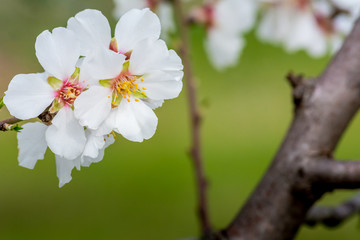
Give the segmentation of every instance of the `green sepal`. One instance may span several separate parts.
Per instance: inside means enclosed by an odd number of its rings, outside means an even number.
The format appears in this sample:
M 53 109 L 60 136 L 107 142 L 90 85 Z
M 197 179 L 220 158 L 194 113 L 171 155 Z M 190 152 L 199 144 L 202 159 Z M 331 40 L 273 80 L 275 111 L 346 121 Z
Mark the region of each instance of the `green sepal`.
M 58 112 L 62 107 L 63 109 L 64 105 L 62 102 L 57 101 L 57 99 L 55 99 L 52 105 L 49 110 L 50 113 L 52 114 Z
M 125 63 L 123 65 L 123 70 L 121 71 L 126 72 L 127 72 L 129 68 L 129 61 L 125 61 Z
M 141 99 L 147 98 L 147 96 L 139 91 L 135 92 L 134 91 L 133 95 L 138 98 Z
M 106 79 L 102 80 L 99 80 L 100 85 L 104 86 L 102 87 L 111 88 L 112 86 L 112 79 Z
M 80 69 L 79 67 L 76 67 L 74 72 L 71 76 L 70 79 L 74 81 L 74 80 L 78 80 L 79 79 Z
M 52 76 L 53 77 L 49 77 L 48 76 L 47 81 L 51 87 L 55 90 L 59 90 L 62 87 L 63 83 L 62 81 L 57 78 Z
M 5 105 L 3 101 L 5 94 L 0 100 L 0 109 L 2 109 Z

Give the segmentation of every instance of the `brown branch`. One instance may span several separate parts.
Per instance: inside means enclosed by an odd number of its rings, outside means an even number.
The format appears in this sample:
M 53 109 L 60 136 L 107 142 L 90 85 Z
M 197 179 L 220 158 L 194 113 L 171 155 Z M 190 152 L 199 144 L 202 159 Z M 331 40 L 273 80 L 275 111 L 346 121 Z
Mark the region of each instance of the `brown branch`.
M 322 188 L 326 188 L 327 191 L 331 191 L 335 189 L 356 189 L 360 188 L 360 161 L 336 161 L 332 159 L 318 159 L 310 162 L 304 167 L 303 171 L 303 178 L 308 178 L 308 182 L 311 182 L 313 186 Z
M 0 131 L 7 131 L 9 130 L 11 125 L 21 121 L 23 121 L 14 117 L 11 117 L 11 118 L 4 120 L 0 121 Z
M 183 12 L 182 0 L 174 0 L 175 8 L 180 31 L 180 35 L 182 43 L 180 51 L 184 66 L 185 80 L 187 84 L 188 98 L 190 111 L 192 131 L 192 141 L 191 154 L 193 161 L 195 171 L 198 194 L 198 212 L 201 225 L 202 233 L 204 237 L 208 236 L 211 232 L 211 227 L 208 212 L 208 207 L 206 191 L 207 187 L 207 182 L 204 176 L 201 149 L 201 134 L 200 130 L 201 124 L 201 118 L 197 103 L 195 82 L 190 59 L 189 52 L 190 46 L 187 26 L 186 22 L 187 20 Z
M 307 215 L 305 224 L 310 226 L 314 226 L 318 224 L 322 224 L 328 227 L 335 227 L 339 225 L 351 217 L 355 214 L 360 212 L 360 195 L 358 195 L 353 198 L 343 203 L 336 207 L 314 207 L 309 211 Z
M 252 239 L 261 240 L 282 240 L 293 239 L 304 220 L 308 211 L 317 200 L 325 193 L 337 187 L 346 187 L 351 188 L 355 187 L 349 178 L 342 175 L 333 182 L 331 188 L 326 188 L 324 184 L 318 184 L 330 180 L 325 177 L 319 178 L 308 177 L 305 166 L 322 158 L 331 158 L 334 151 L 343 133 L 358 110 L 360 105 L 360 20 L 358 20 L 353 29 L 345 41 L 343 46 L 330 63 L 322 75 L 312 80 L 301 83 L 296 88 L 302 86 L 303 90 L 293 121 L 281 146 L 265 175 L 245 204 L 229 226 L 220 233 L 223 239 L 248 240 Z M 336 175 L 341 172 L 343 167 L 334 169 L 330 166 L 328 170 Z M 340 181 L 348 182 L 341 186 L 336 182 Z M 335 162 L 330 164 L 334 166 L 339 163 Z M 351 172 L 355 178 L 356 172 Z

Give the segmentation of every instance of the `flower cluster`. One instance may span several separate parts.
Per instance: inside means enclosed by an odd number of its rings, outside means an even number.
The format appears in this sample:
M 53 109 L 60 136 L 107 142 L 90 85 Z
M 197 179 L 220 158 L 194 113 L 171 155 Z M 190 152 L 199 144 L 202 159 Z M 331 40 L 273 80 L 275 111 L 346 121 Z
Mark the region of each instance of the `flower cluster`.
M 264 9 L 264 13 L 258 29 L 258 37 L 266 41 L 276 43 L 280 43 L 284 45 L 287 51 L 292 52 L 302 49 L 307 51 L 309 55 L 316 57 L 320 57 L 330 52 L 335 52 L 340 47 L 345 36 L 349 33 L 356 18 L 360 12 L 360 1 L 348 0 L 338 0 L 334 1 L 322 0 L 263 0 Z
M 98 10 L 84 10 L 68 20 L 67 28 L 55 28 L 52 32 L 44 31 L 37 37 L 35 45 L 36 55 L 45 72 L 41 73 L 16 75 L 10 83 L 4 99 L 5 104 L 12 115 L 23 120 L 31 119 L 47 112 L 54 119 L 44 123 L 36 122 L 24 124 L 23 129 L 18 135 L 19 157 L 19 165 L 33 169 L 38 159 L 43 159 L 47 146 L 55 155 L 60 188 L 70 181 L 72 169 L 88 166 L 92 163 L 101 161 L 104 155 L 105 148 L 114 142 L 114 136 L 118 133 L 129 140 L 140 142 L 153 136 L 157 127 L 157 117 L 152 110 L 161 106 L 164 100 L 177 97 L 182 89 L 183 66 L 180 57 L 172 50 L 168 50 L 165 42 L 159 39 L 161 27 L 158 17 L 148 9 L 133 9 L 124 14 L 116 25 L 115 38 L 111 38 L 111 30 L 107 19 Z

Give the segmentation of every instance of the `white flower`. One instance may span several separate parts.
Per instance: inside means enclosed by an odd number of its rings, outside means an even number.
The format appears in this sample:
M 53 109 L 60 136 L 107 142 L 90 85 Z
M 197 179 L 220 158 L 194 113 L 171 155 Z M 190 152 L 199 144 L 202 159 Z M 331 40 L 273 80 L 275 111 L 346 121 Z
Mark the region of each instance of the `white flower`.
M 150 9 L 158 14 L 161 23 L 162 33 L 162 38 L 166 40 L 168 39 L 170 33 L 175 32 L 175 26 L 173 14 L 173 8 L 170 2 L 162 1 L 140 0 L 114 0 L 115 6 L 114 12 L 114 16 L 118 19 L 128 11 L 135 8 L 138 9 L 150 8 Z
M 70 182 L 72 169 L 76 167 L 79 171 L 81 166 L 88 166 L 93 162 L 98 162 L 102 160 L 105 148 L 114 142 L 112 135 L 108 136 L 96 136 L 89 130 L 86 131 L 87 139 L 83 153 L 78 157 L 72 160 L 56 155 L 56 169 L 59 180 L 59 187 L 62 187 L 66 183 Z M 50 127 L 38 122 L 34 123 L 28 123 L 23 125 L 23 130 L 17 135 L 19 152 L 18 161 L 19 159 L 19 165 L 31 169 L 35 167 L 37 160 L 43 159 L 48 145 L 46 139 L 46 133 Z
M 264 13 L 258 29 L 258 35 L 262 40 L 270 42 L 283 44 L 288 51 L 292 52 L 303 49 L 307 51 L 309 55 L 316 57 L 320 57 L 330 52 L 334 52 L 341 46 L 344 36 L 349 33 L 355 18 L 353 14 L 347 15 L 341 12 L 334 14 L 337 11 L 329 1 L 323 0 L 305 1 L 299 0 L 270 0 L 266 1 Z M 349 2 L 354 2 L 351 0 L 337 1 L 342 3 L 340 7 L 351 12 L 353 11 L 358 13 L 360 9 L 360 2 L 356 0 L 357 6 L 351 5 L 352 9 L 345 9 L 344 6 L 349 6 Z
M 207 27 L 207 37 L 205 41 L 205 46 L 211 62 L 216 69 L 221 70 L 227 67 L 234 66 L 238 60 L 245 43 L 245 41 L 241 35 L 251 29 L 255 22 L 257 5 L 254 0 L 220 0 L 218 1 L 209 2 L 201 8 L 194 11 L 194 18 L 199 21 L 204 23 Z
M 82 153 L 86 140 L 84 130 L 75 118 L 72 108 L 75 99 L 85 88 L 84 83 L 79 82 L 76 64 L 80 56 L 80 46 L 74 34 L 70 31 L 64 28 L 55 28 L 52 33 L 45 31 L 38 36 L 35 44 L 36 56 L 46 72 L 42 74 L 20 74 L 15 76 L 10 83 L 4 101 L 11 114 L 16 117 L 24 120 L 36 117 L 50 107 L 50 112 L 57 113 L 50 126 L 46 129 L 45 136 L 47 144 L 54 153 L 64 158 L 72 160 L 76 158 Z
M 77 33 L 79 40 L 92 49 L 92 55 L 84 60 L 82 69 L 86 69 L 92 82 L 99 85 L 92 86 L 75 101 L 75 114 L 82 125 L 97 131 L 97 136 L 107 134 L 114 130 L 130 140 L 140 142 L 153 136 L 157 126 L 157 118 L 152 109 L 161 105 L 163 100 L 177 97 L 182 89 L 182 80 L 183 74 L 181 60 L 173 50 L 168 50 L 164 41 L 158 39 L 160 34 L 160 23 L 156 15 L 148 9 L 141 10 L 133 9 L 125 14 L 118 22 L 115 31 L 115 37 L 111 42 L 110 51 L 109 49 L 110 37 L 101 35 L 103 24 L 108 20 L 97 11 L 89 10 L 81 12 L 69 21 L 68 27 Z M 92 28 L 87 25 L 86 19 L 92 19 Z M 104 38 L 109 41 L 107 44 L 100 44 L 100 48 L 96 43 L 105 42 Z M 96 29 L 96 31 L 91 31 L 87 29 Z M 99 23 L 94 23 L 96 18 Z M 84 49 L 86 53 L 91 51 Z

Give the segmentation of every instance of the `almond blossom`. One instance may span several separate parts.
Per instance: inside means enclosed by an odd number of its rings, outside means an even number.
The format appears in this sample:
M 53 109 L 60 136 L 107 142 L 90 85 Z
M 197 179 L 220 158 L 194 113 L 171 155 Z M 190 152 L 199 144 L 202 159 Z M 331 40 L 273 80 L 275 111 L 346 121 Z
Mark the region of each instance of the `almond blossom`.
M 87 46 L 91 49 L 84 49 L 84 53 L 89 54 L 85 59 L 81 69 L 85 69 L 92 84 L 89 89 L 75 100 L 75 114 L 82 125 L 94 130 L 101 136 L 115 130 L 129 140 L 141 142 L 152 137 L 155 132 L 158 120 L 152 109 L 162 105 L 163 100 L 177 97 L 182 89 L 182 80 L 183 74 L 181 60 L 173 50 L 168 50 L 165 42 L 159 39 L 161 25 L 157 16 L 148 9 L 139 10 L 134 8 L 122 16 L 116 26 L 114 39 L 110 40 L 110 29 L 105 18 L 100 12 L 93 10 L 84 10 L 68 21 L 68 28 L 76 32 L 79 40 L 83 46 Z M 91 19 L 92 29 L 88 24 L 87 19 Z
M 55 154 L 67 159 L 72 160 L 76 158 L 82 153 L 86 140 L 84 129 L 75 118 L 72 108 L 75 100 L 85 89 L 85 83 L 79 81 L 78 72 L 76 64 L 80 56 L 80 46 L 74 34 L 70 31 L 64 28 L 55 28 L 52 33 L 46 30 L 38 36 L 35 45 L 36 55 L 40 63 L 47 73 L 25 74 L 20 74 L 15 76 L 10 83 L 8 89 L 4 98 L 4 102 L 12 115 L 23 120 L 34 118 L 38 116 L 48 108 L 51 113 L 57 113 L 51 124 L 46 130 L 45 137 L 48 146 Z
M 140 9 L 148 8 L 157 13 L 159 17 L 161 23 L 162 33 L 162 38 L 166 40 L 168 39 L 170 33 L 175 32 L 175 26 L 173 14 L 173 9 L 171 3 L 165 0 L 161 1 L 147 0 L 114 0 L 115 5 L 114 14 L 115 18 L 119 18 L 128 11 L 135 8 Z
M 75 159 L 70 160 L 55 154 L 57 175 L 59 179 L 59 187 L 61 187 L 65 184 L 71 181 L 71 173 L 74 167 L 80 170 L 80 166 L 84 166 L 88 167 L 92 163 L 101 161 L 104 155 L 104 149 L 114 142 L 114 139 L 112 135 L 102 137 L 100 136 L 96 136 L 91 130 L 86 130 L 87 139 L 83 153 Z M 48 145 L 46 139 L 46 133 L 50 127 L 40 122 L 35 122 L 33 123 L 27 123 L 22 126 L 23 130 L 17 134 L 19 153 L 19 165 L 30 169 L 34 168 L 38 160 L 43 159 Z
M 341 45 L 343 38 L 350 30 L 356 14 L 358 8 L 353 5 L 354 13 L 349 15 L 346 11 L 339 11 L 336 5 L 326 0 L 269 0 L 263 1 L 264 7 L 264 13 L 258 29 L 258 35 L 262 40 L 270 42 L 284 44 L 287 51 L 292 52 L 304 49 L 311 57 L 320 57 L 330 52 L 336 51 Z M 337 1 L 343 3 L 341 7 L 348 1 Z
M 237 62 L 242 50 L 245 45 L 245 41 L 242 35 L 253 27 L 256 17 L 256 10 L 257 8 L 256 1 L 250 0 L 219 0 L 215 1 L 208 1 L 200 8 L 194 10 L 192 17 L 198 22 L 205 24 L 207 31 L 207 37 L 205 41 L 205 47 L 210 60 L 213 66 L 219 70 L 221 70 L 227 67 L 234 66 Z

